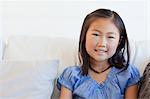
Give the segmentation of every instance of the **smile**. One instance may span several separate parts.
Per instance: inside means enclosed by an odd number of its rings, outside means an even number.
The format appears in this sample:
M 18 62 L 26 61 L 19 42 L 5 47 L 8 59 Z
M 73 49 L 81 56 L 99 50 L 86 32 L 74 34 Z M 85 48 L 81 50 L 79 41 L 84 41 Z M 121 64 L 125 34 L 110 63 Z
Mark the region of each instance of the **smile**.
M 105 50 L 99 50 L 95 49 L 95 52 L 98 54 L 106 54 L 108 52 Z
M 102 53 L 107 52 L 107 50 L 97 49 L 99 50 L 95 49 L 96 52 L 101 52 Z

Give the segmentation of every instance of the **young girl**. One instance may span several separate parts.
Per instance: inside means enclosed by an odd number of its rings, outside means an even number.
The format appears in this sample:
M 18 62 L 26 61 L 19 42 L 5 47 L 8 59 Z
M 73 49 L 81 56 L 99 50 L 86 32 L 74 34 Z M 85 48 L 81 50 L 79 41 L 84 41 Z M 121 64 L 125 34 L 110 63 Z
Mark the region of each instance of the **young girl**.
M 81 65 L 82 66 L 75 66 L 66 68 L 60 77 L 58 78 L 57 83 L 58 89 L 60 89 L 61 90 L 60 99 L 125 99 L 136 99 L 138 90 L 137 84 L 139 80 L 140 77 L 139 72 L 136 68 L 130 65 L 129 64 L 129 57 L 128 40 L 126 30 L 123 22 L 121 18 L 116 12 L 106 9 L 99 9 L 87 15 L 84 21 L 81 32 L 79 44 L 79 58 Z M 127 57 L 125 60 L 124 56 L 124 52 L 127 52 Z

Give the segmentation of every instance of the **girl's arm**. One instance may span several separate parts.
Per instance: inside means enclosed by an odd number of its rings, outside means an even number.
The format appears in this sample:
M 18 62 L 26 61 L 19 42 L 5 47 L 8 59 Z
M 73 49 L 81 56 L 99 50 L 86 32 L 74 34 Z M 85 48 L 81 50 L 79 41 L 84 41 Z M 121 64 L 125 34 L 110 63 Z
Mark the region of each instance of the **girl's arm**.
M 125 99 L 137 99 L 138 91 L 138 85 L 133 85 L 129 87 L 128 87 L 125 93 Z
M 61 86 L 61 88 L 60 99 L 72 99 L 72 91 L 68 89 L 63 86 Z

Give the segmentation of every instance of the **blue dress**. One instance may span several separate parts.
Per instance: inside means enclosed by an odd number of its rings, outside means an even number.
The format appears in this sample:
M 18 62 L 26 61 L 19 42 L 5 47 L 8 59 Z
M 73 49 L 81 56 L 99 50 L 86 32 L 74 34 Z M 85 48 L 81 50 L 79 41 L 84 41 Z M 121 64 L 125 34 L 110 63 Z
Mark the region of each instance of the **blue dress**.
M 59 78 L 57 80 L 57 86 L 60 91 L 62 85 L 72 91 L 73 97 L 73 99 L 124 99 L 124 96 L 126 88 L 133 85 L 138 83 L 139 82 L 140 76 L 139 72 L 136 67 L 129 65 L 128 69 L 122 72 L 120 72 L 121 70 L 114 67 L 112 67 L 108 75 L 106 80 L 101 84 L 100 84 L 96 81 L 93 79 L 92 79 L 90 75 L 84 76 L 82 74 L 81 67 L 79 66 L 74 66 L 66 68 Z

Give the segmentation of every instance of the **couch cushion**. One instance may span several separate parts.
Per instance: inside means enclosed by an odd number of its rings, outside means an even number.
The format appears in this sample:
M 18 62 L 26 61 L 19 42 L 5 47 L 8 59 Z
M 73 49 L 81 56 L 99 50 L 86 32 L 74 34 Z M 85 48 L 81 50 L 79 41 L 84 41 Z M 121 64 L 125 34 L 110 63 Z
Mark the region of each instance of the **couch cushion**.
M 140 71 L 141 76 L 142 75 L 146 66 L 150 59 L 150 41 L 147 40 L 143 41 L 137 41 L 131 40 L 130 43 L 130 51 L 131 57 L 130 64 L 132 64 L 136 66 Z
M 38 36 L 13 36 L 8 39 L 8 41 L 7 46 L 6 46 L 4 54 L 4 60 L 32 60 L 57 59 L 59 60 L 59 64 L 58 75 L 63 71 L 63 69 L 67 67 L 68 66 L 74 65 L 76 64 L 77 50 L 77 45 L 78 41 L 76 40 L 65 38 L 53 38 Z
M 47 55 L 48 51 L 49 39 L 45 37 L 39 37 L 23 36 L 13 36 L 8 39 L 8 42 L 5 49 L 4 56 L 4 60 L 41 60 L 48 59 L 48 53 Z
M 54 79 L 56 79 L 57 72 L 58 62 L 57 60 L 48 60 L 46 61 L 1 61 L 0 64 L 0 85 L 0 99 L 50 99 L 51 96 L 53 91 Z

